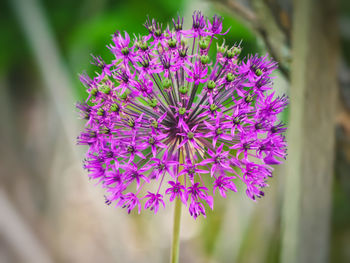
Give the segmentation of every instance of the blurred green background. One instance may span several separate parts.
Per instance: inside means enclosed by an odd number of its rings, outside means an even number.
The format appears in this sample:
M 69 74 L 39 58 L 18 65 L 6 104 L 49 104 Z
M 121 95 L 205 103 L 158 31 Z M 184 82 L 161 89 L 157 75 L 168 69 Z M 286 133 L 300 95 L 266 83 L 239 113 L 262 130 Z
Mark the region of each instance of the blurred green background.
M 90 54 L 100 55 L 107 61 L 113 58 L 106 47 L 111 41 L 111 36 L 116 30 L 126 31 L 131 35 L 146 34 L 146 29 L 142 26 L 148 15 L 167 25 L 178 13 L 184 17 L 186 26 L 191 27 L 193 10 L 200 10 L 209 18 L 215 13 L 224 17 L 224 29 L 232 28 L 225 37 L 228 44 L 243 41 L 243 54 L 256 53 L 264 54 L 271 51 L 260 28 L 246 22 L 244 12 L 242 17 L 234 15 L 235 1 L 137 0 L 123 1 L 101 0 L 54 1 L 50 0 L 10 0 L 0 2 L 0 31 L 1 35 L 0 70 L 1 147 L 0 152 L 0 262 L 168 262 L 172 224 L 172 206 L 162 210 L 155 216 L 146 211 L 141 215 L 127 215 L 124 210 L 105 205 L 102 191 L 87 179 L 86 172 L 81 169 L 84 149 L 75 146 L 75 138 L 83 125 L 74 107 L 74 102 L 86 98 L 85 88 L 79 83 L 78 74 L 85 70 L 93 74 L 94 68 L 90 63 Z M 209 212 L 206 219 L 200 218 L 195 221 L 184 212 L 181 234 L 180 262 L 281 262 L 282 240 L 283 231 L 281 226 L 285 183 L 285 166 L 278 167 L 263 200 L 253 204 L 245 195 L 243 189 L 236 194 L 231 194 L 227 199 L 215 198 L 215 212 Z M 337 133 L 333 181 L 330 237 L 327 243 L 330 249 L 329 262 L 350 262 L 350 165 L 350 69 L 350 3 L 343 0 L 338 5 L 339 40 L 341 57 L 338 78 L 342 107 L 337 117 Z M 281 50 L 280 63 L 289 71 L 291 56 L 289 41 L 276 42 L 272 36 L 272 47 L 277 43 Z M 289 90 L 289 76 L 280 71 L 276 76 L 276 90 L 281 93 Z M 268 3 L 278 2 L 286 11 L 286 16 L 290 15 L 292 9 L 290 1 L 264 1 Z M 248 8 L 252 1 L 236 1 Z M 291 22 L 283 19 L 287 30 Z M 288 122 L 288 113 L 280 117 Z

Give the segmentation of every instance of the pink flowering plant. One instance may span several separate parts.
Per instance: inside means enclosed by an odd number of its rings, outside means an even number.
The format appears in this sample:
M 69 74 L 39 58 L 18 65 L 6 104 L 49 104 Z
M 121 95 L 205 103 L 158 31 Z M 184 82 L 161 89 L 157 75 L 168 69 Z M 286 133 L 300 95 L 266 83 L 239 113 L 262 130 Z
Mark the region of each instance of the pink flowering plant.
M 115 32 L 108 48 L 115 58 L 108 63 L 98 56 L 93 56 L 93 62 L 99 70 L 97 76 L 79 75 L 89 95 L 86 101 L 77 105 L 86 123 L 85 128 L 78 138 L 78 143 L 89 147 L 84 165 L 91 179 L 98 180 L 106 190 L 106 203 L 126 208 L 129 213 L 135 208 L 139 214 L 142 209 L 149 209 L 157 213 L 161 207 L 165 207 L 167 200 L 181 202 L 188 207 L 189 213 L 195 218 L 201 215 L 206 216 L 206 207 L 213 209 L 213 196 L 218 194 L 224 197 L 230 192 L 236 192 L 238 180 L 244 183 L 247 196 L 253 200 L 264 195 L 263 188 L 267 186 L 267 181 L 274 169 L 270 166 L 278 164 L 286 157 L 286 143 L 283 134 L 286 129 L 276 116 L 289 104 L 286 96 L 277 97 L 272 90 L 272 73 L 277 67 L 277 63 L 265 56 L 251 55 L 241 59 L 241 43 L 226 47 L 224 40 L 214 44 L 219 36 L 228 33 L 223 31 L 222 18 L 215 15 L 211 20 L 194 11 L 192 28 L 183 29 L 183 19 L 179 17 L 173 19 L 173 25 L 163 28 L 162 24 L 148 18 L 145 24 L 147 32 L 144 36 L 134 36 L 132 40 L 127 32 Z M 216 57 L 208 56 L 211 48 L 216 48 Z

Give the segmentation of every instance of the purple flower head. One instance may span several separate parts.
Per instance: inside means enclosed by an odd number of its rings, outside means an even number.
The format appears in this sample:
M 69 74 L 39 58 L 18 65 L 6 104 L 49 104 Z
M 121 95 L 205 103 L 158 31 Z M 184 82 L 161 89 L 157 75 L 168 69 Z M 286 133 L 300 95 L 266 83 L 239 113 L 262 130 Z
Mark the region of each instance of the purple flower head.
M 178 198 L 187 206 L 194 219 L 201 215 L 205 216 L 207 207 L 214 208 L 213 195 L 218 192 L 224 197 L 238 190 L 236 186 L 242 181 L 248 197 L 254 200 L 264 195 L 263 190 L 272 174 L 272 166 L 281 163 L 286 157 L 285 126 L 278 120 L 278 116 L 288 104 L 287 96 L 277 97 L 272 90 L 273 80 L 271 73 L 277 68 L 277 64 L 266 56 L 251 55 L 240 59 L 241 42 L 228 47 L 222 39 L 215 46 L 216 38 L 226 34 L 222 18 L 216 15 L 210 20 L 197 11 L 193 13 L 191 29 L 185 29 L 183 19 L 179 16 L 172 20 L 173 27 L 164 25 L 149 17 L 145 24 L 146 30 L 145 35 L 130 37 L 127 32 L 121 33 L 117 31 L 112 37 L 112 43 L 108 47 L 115 59 L 108 63 L 98 56 L 93 56 L 93 64 L 99 68 L 97 75 L 90 78 L 85 72 L 79 76 L 88 93 L 86 102 L 76 104 L 81 116 L 86 122 L 84 129 L 78 137 L 77 144 L 89 146 L 83 166 L 88 172 L 90 178 L 96 180 L 106 191 L 106 203 L 126 208 L 129 214 L 135 207 L 140 213 L 143 208 L 157 213 L 161 207 L 166 207 L 166 200 L 172 202 Z M 217 46 L 217 56 L 209 57 L 209 50 Z

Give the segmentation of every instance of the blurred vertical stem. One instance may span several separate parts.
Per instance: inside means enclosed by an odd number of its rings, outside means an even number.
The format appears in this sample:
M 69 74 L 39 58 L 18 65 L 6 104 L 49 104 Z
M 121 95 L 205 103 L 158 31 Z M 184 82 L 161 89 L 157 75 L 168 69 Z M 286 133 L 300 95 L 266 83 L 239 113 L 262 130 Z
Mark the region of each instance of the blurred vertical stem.
M 182 207 L 181 198 L 177 197 L 175 200 L 174 214 L 173 233 L 172 243 L 171 252 L 171 257 L 170 262 L 173 263 L 178 263 L 179 261 L 179 257 L 180 239 L 180 235 L 181 215 L 181 211 Z M 183 155 L 182 151 L 180 151 L 179 156 L 179 163 L 183 163 Z M 183 183 L 183 176 L 177 178 L 181 183 Z M 180 168 L 179 166 L 178 173 L 182 170 Z
M 172 243 L 171 256 L 171 263 L 178 263 L 179 261 L 179 256 L 180 234 L 181 214 L 181 209 L 182 207 L 181 200 L 180 198 L 176 198 L 175 203 L 174 216 L 173 235 Z
M 65 64 L 53 32 L 50 26 L 50 22 L 46 15 L 42 5 L 43 1 L 35 0 L 14 0 L 9 2 L 12 6 L 12 8 L 32 50 L 35 59 L 39 70 L 43 79 L 44 83 L 43 87 L 45 88 L 49 98 L 61 121 L 63 129 L 67 136 L 71 152 L 76 156 L 78 155 L 75 145 L 71 139 L 75 137 L 78 132 L 78 128 L 76 120 L 72 113 L 72 107 L 75 103 L 74 96 L 72 92 L 73 88 L 69 73 Z
M 334 174 L 335 122 L 337 109 L 338 89 L 338 75 L 339 37 L 337 19 L 337 1 L 321 0 L 295 0 L 293 8 L 294 15 L 293 20 L 292 35 L 293 59 L 291 67 L 291 84 L 290 97 L 291 101 L 290 116 L 288 131 L 288 155 L 286 175 L 286 183 L 282 222 L 283 232 L 281 262 L 286 263 L 323 263 L 330 262 L 329 252 L 331 236 L 331 230 L 330 226 L 332 209 L 332 182 Z

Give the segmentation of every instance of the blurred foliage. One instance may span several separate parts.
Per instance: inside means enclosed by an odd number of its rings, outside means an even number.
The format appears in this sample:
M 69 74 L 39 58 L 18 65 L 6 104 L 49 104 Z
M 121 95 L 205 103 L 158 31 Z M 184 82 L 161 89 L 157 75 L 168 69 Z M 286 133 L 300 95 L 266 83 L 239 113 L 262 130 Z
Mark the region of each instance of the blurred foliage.
M 147 17 L 154 18 L 165 25 L 172 23 L 171 19 L 178 14 L 182 15 L 184 8 L 185 1 L 181 0 L 177 1 L 154 0 L 140 1 L 136 0 L 126 1 L 111 1 L 107 0 L 99 1 L 88 0 L 84 1 L 56 1 L 44 0 L 43 7 L 46 12 L 53 34 L 62 53 L 63 59 L 67 62 L 74 86 L 77 99 L 82 99 L 86 97 L 85 90 L 78 80 L 78 74 L 85 70 L 93 76 L 95 68 L 90 63 L 90 54 L 100 55 L 107 61 L 113 60 L 112 55 L 106 47 L 111 41 L 111 36 L 116 30 L 128 32 L 131 38 L 135 35 L 148 34 L 143 25 Z M 27 44 L 19 27 L 8 6 L 2 2 L 0 6 L 4 14 L 0 19 L 3 42 L 3 48 L 0 52 L 1 57 L 0 70 L 5 70 L 25 61 L 30 64 L 34 64 Z M 255 36 L 239 22 L 225 13 L 220 13 L 224 18 L 223 26 L 224 30 L 231 29 L 227 35 L 219 38 L 218 43 L 222 44 L 222 39 L 226 38 L 226 44 L 231 45 L 242 41 L 244 47 L 242 57 L 251 52 L 255 53 L 257 49 Z M 216 13 L 214 9 L 205 14 L 209 17 Z M 190 21 L 190 17 L 185 18 Z
M 344 58 L 347 62 L 349 66 L 350 62 L 350 37 L 349 33 L 350 9 L 350 1 L 346 0 L 342 0 L 340 6 L 339 11 L 340 9 L 340 20 L 341 24 L 343 21 L 343 25 L 346 29 L 347 27 L 347 36 L 342 38 L 341 41 L 341 46 Z
M 19 63 L 24 60 L 28 60 L 30 56 L 30 51 L 23 35 L 19 27 L 16 19 L 13 14 L 8 5 L 6 1 L 0 1 L 0 8 L 1 12 L 0 19 L 0 27 L 2 47 L 0 50 L 0 58 L 1 56 L 0 65 L 0 73 L 4 73 L 7 69 L 12 67 L 14 64 Z

